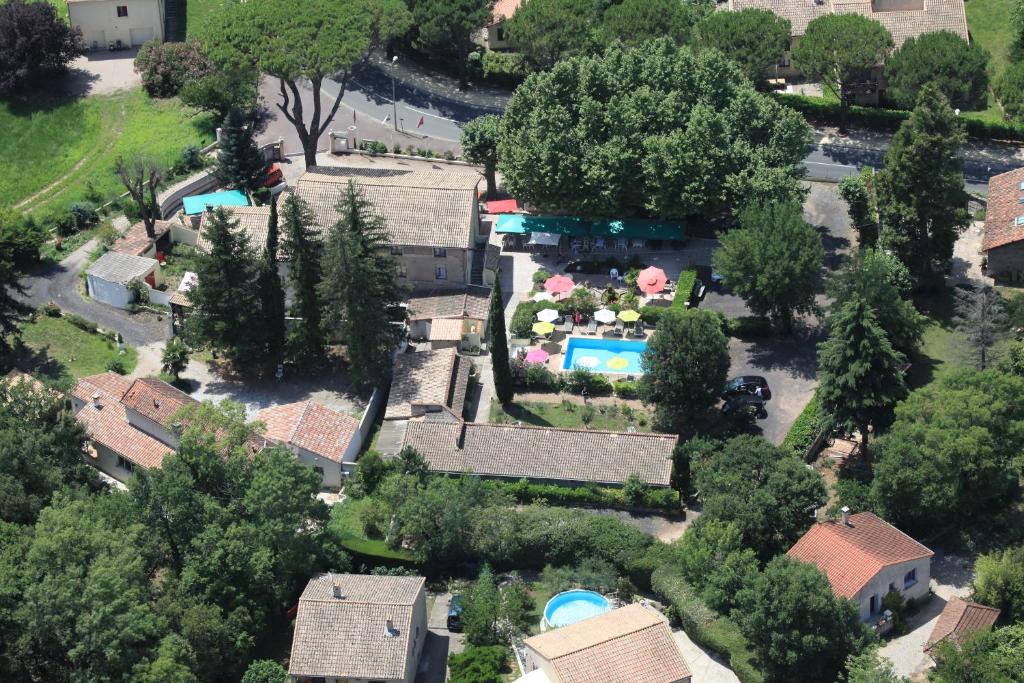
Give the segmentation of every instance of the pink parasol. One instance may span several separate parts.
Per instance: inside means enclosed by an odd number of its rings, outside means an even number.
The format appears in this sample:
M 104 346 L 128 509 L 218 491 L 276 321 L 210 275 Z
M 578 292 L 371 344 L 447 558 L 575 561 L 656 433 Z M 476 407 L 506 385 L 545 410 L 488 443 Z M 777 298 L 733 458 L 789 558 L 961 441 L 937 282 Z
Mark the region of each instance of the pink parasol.
M 535 349 L 526 354 L 525 360 L 529 363 L 545 363 L 550 357 L 548 353 L 542 349 Z
M 662 291 L 665 287 L 667 283 L 667 277 L 665 273 L 662 269 L 651 266 L 643 270 L 638 274 L 637 281 L 637 285 L 642 292 L 649 294 L 653 294 Z
M 546 291 L 557 294 L 568 292 L 574 287 L 574 283 L 572 279 L 563 275 L 554 275 L 546 280 L 544 283 L 544 287 Z

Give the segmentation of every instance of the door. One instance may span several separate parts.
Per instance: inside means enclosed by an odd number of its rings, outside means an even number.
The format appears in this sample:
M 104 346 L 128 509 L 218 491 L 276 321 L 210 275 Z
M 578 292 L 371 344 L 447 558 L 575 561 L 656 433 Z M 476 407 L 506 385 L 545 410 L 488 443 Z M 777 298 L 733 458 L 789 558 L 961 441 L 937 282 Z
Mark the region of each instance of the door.
M 147 27 L 145 28 L 131 28 L 130 31 L 131 46 L 139 46 L 148 41 L 153 40 L 155 35 L 153 27 Z
M 876 614 L 879 610 L 879 599 L 877 595 L 872 595 L 870 599 L 869 604 L 870 614 L 872 615 Z
M 83 43 L 88 50 L 106 50 L 108 46 L 106 40 L 104 30 L 93 30 L 83 34 Z

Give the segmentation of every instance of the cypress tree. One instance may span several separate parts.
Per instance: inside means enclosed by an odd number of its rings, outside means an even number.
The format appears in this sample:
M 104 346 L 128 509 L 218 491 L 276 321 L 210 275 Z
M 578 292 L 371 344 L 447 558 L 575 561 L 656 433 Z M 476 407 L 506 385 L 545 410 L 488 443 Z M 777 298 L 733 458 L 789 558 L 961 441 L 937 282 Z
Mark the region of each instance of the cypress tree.
M 332 228 L 324 248 L 322 267 L 323 275 L 319 291 L 324 307 L 327 326 L 341 334 L 346 344 L 352 379 L 359 386 L 367 387 L 376 384 L 390 374 L 392 353 L 404 334 L 401 324 L 405 317 L 404 303 L 407 293 L 396 278 L 397 262 L 383 247 L 388 243 L 383 220 L 372 213 L 371 208 L 351 181 L 338 207 L 340 218 Z
M 278 218 L 276 200 L 270 202 L 270 210 L 264 254 L 260 264 L 258 286 L 266 338 L 268 367 L 273 368 L 283 360 L 285 344 L 285 296 L 278 270 Z
M 494 385 L 497 398 L 504 405 L 512 401 L 514 394 L 512 377 L 509 360 L 508 344 L 503 307 L 503 300 L 500 283 L 500 278 L 496 276 L 491 298 L 490 307 L 489 333 L 490 337 L 490 352 Z
M 4 249 L 0 254 L 0 361 L 6 366 L 12 351 L 10 340 L 19 338 L 21 323 L 32 309 L 14 295 L 24 294 L 25 290 L 20 281 L 19 276 L 8 250 Z
M 321 241 L 313 226 L 314 216 L 305 201 L 293 193 L 285 200 L 282 212 L 284 234 L 286 238 L 285 251 L 289 260 L 289 279 L 293 292 L 293 300 L 289 311 L 291 316 L 298 319 L 290 326 L 286 343 L 287 356 L 294 362 L 303 367 L 312 367 L 322 362 L 325 356 L 325 343 L 322 329 L 320 300 L 316 289 L 321 277 L 320 257 Z
M 232 109 L 223 122 L 217 162 L 217 178 L 223 184 L 243 191 L 251 198 L 252 194 L 264 186 L 268 176 L 268 166 L 254 141 L 252 127 L 246 125 L 245 117 L 236 109 Z

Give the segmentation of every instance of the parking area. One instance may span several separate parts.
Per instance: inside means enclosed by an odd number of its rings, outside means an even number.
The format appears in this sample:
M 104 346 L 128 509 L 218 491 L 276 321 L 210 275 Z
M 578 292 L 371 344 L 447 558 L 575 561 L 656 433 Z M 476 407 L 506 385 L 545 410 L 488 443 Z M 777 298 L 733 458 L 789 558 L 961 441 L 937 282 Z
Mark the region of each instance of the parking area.
M 141 78 L 134 68 L 134 60 L 138 52 L 138 47 L 125 50 L 115 51 L 100 50 L 91 52 L 72 61 L 67 77 L 68 89 L 77 96 L 93 95 L 104 95 L 141 86 Z
M 451 593 L 434 594 L 428 618 L 428 629 L 423 652 L 414 683 L 444 683 L 447 676 L 447 663 L 449 655 L 463 652 L 463 634 L 449 632 L 447 628 L 447 616 Z

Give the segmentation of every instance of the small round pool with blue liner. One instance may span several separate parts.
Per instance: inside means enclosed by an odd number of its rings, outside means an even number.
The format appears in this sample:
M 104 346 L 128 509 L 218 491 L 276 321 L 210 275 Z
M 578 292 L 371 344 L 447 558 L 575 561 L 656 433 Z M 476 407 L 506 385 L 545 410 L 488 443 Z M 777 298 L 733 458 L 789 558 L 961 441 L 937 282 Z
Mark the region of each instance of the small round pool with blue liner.
M 556 628 L 570 625 L 591 617 L 597 616 L 610 610 L 610 603 L 605 597 L 593 591 L 585 590 L 570 590 L 558 594 L 551 598 L 545 607 L 544 616 L 549 627 Z
M 647 346 L 646 341 L 577 337 L 570 337 L 565 353 L 564 370 L 570 370 L 580 367 L 594 372 L 628 374 L 643 374 L 640 358 Z M 609 366 L 609 361 L 616 358 L 622 359 Z

